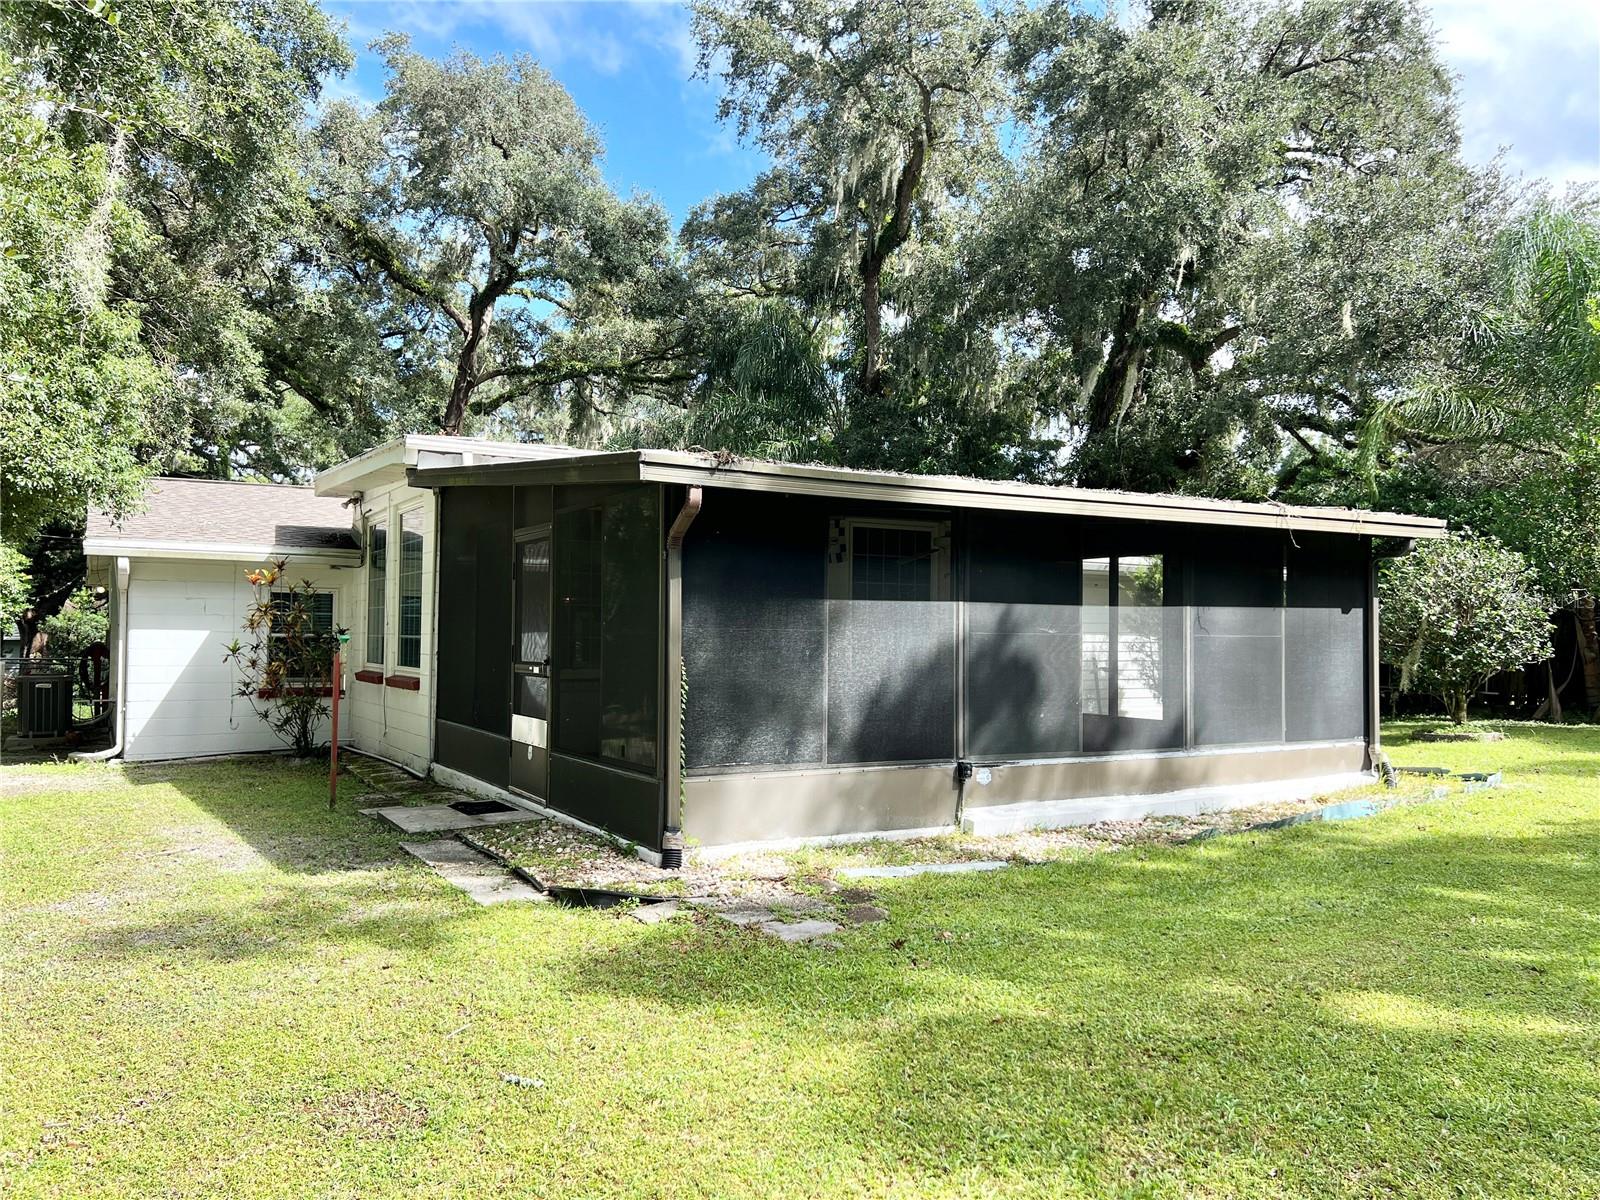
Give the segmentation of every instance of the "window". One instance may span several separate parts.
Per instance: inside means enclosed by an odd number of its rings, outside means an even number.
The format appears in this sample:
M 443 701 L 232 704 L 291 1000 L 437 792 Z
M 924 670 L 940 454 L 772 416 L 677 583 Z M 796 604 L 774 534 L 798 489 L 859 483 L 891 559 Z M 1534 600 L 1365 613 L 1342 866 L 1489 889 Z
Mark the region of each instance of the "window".
M 423 511 L 419 508 L 402 513 L 398 571 L 398 615 L 399 632 L 396 663 L 398 667 L 418 669 L 421 663 L 423 548 Z
M 851 565 L 852 569 L 851 593 L 852 599 L 873 600 L 928 600 L 932 598 L 934 539 L 932 528 L 856 526 L 852 531 Z
M 385 662 L 385 610 L 387 567 L 387 527 L 383 522 L 369 526 L 368 535 L 367 588 L 365 662 L 381 667 Z
M 832 599 L 862 601 L 920 601 L 949 600 L 948 525 L 940 522 L 840 519 L 831 522 L 828 593 Z
M 271 601 L 274 611 L 269 640 L 269 652 L 273 662 L 282 664 L 282 677 L 289 683 L 304 683 L 310 680 L 324 681 L 331 664 L 334 628 L 334 597 L 331 591 L 290 593 L 286 591 L 273 591 Z
M 1164 718 L 1163 679 L 1164 563 L 1161 555 L 1090 558 L 1082 564 L 1082 710 L 1085 714 L 1160 721 Z

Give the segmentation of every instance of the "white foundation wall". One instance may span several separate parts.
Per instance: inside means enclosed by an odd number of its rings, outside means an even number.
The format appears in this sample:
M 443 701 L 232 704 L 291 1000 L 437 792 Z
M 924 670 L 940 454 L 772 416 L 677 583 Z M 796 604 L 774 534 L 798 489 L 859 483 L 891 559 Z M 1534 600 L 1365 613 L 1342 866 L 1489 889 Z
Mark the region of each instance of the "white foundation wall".
M 243 624 L 256 597 L 244 574 L 263 563 L 190 559 L 178 560 L 136 558 L 131 560 L 127 612 L 119 615 L 127 621 L 126 724 L 125 759 L 138 760 L 211 755 L 283 748 L 283 744 L 238 690 L 243 679 L 235 665 L 224 661 L 228 642 L 246 639 Z M 349 612 L 348 581 L 360 572 L 297 563 L 290 559 L 289 575 L 334 593 L 334 623 L 347 624 Z
M 374 522 L 386 522 L 388 534 L 388 569 L 386 573 L 382 662 L 368 660 L 368 582 L 370 563 L 350 572 L 347 626 L 350 630 L 347 704 L 341 717 L 341 742 L 402 765 L 418 773 L 426 773 L 431 759 L 435 604 L 437 550 L 435 497 L 431 491 L 415 489 L 399 482 L 365 490 L 361 500 L 360 531 L 364 546 L 368 544 L 367 530 Z M 397 666 L 399 623 L 399 533 L 404 513 L 420 511 L 423 536 L 421 650 L 419 667 Z M 418 683 L 415 690 L 391 684 L 412 679 Z

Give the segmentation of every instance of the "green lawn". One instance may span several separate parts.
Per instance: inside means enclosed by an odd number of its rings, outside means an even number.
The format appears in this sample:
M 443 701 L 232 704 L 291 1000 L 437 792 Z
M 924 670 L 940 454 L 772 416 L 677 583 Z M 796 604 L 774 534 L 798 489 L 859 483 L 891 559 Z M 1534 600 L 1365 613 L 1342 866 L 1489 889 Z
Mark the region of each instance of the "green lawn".
M 1596 1196 L 1600 1176 L 1600 728 L 1516 728 L 1507 744 L 1408 746 L 1400 726 L 1390 746 L 1397 762 L 1507 768 L 1510 787 L 1395 809 L 1374 818 L 1170 848 L 1144 846 L 981 876 L 908 879 L 879 889 L 891 920 L 841 934 L 838 949 L 783 945 L 720 922 L 643 926 L 617 914 L 533 906 L 480 910 L 395 851 L 397 838 L 353 813 L 327 814 L 317 772 L 268 762 L 145 769 L 8 767 L 0 780 L 0 1195 L 549 1196 Z

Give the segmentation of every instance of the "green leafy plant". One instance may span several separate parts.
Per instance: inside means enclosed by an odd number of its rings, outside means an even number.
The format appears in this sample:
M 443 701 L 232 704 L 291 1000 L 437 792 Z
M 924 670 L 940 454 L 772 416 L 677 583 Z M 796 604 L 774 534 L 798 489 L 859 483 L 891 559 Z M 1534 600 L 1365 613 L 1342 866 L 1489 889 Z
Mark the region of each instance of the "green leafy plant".
M 103 600 L 87 587 L 77 590 L 56 614 L 44 619 L 41 626 L 48 637 L 48 649 L 52 657 L 74 660 L 91 646 L 107 639 L 109 623 Z
M 294 581 L 287 578 L 287 560 L 282 560 L 245 573 L 255 595 L 244 622 L 244 636 L 227 644 L 224 661 L 234 663 L 242 677 L 235 693 L 249 702 L 258 716 L 300 757 L 308 757 L 320 747 L 322 722 L 329 714 L 328 697 L 332 695 L 334 654 L 343 630 L 319 626 L 314 598 L 319 593 L 309 580 Z
M 1438 695 L 1455 724 L 1466 723 L 1469 694 L 1495 673 L 1544 659 L 1550 652 L 1549 604 L 1538 588 L 1534 572 L 1522 556 L 1491 537 L 1465 533 L 1425 544 L 1413 554 L 1385 564 L 1380 580 L 1382 658 L 1399 670 L 1398 690 Z

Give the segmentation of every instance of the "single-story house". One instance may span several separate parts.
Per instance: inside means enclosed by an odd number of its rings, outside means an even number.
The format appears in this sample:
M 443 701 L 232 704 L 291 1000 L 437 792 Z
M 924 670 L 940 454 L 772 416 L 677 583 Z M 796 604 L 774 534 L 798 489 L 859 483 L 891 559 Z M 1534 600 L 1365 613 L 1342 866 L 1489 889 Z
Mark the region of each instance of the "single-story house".
M 949 828 L 1012 829 L 1225 805 L 1288 786 L 1330 787 L 1371 769 L 1377 745 L 1375 561 L 1445 531 L 1440 521 L 1379 512 L 1136 494 L 747 461 L 720 455 L 649 450 L 609 452 L 408 436 L 318 475 L 314 490 L 159 480 L 147 511 L 116 527 L 95 516 L 85 545 L 94 571 L 117 579 L 124 755 L 136 759 L 264 747 L 271 734 L 228 706 L 233 685 L 219 649 L 243 620 L 246 569 L 281 553 L 329 594 L 330 621 L 351 631 L 342 741 L 419 771 L 605 829 L 655 853 L 685 838 L 707 845 Z

